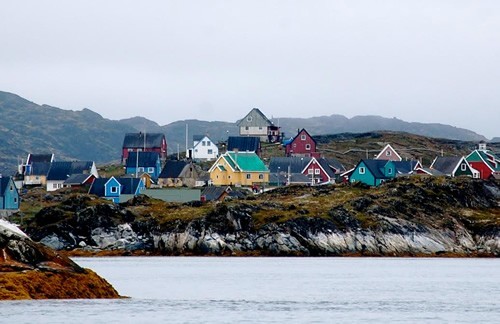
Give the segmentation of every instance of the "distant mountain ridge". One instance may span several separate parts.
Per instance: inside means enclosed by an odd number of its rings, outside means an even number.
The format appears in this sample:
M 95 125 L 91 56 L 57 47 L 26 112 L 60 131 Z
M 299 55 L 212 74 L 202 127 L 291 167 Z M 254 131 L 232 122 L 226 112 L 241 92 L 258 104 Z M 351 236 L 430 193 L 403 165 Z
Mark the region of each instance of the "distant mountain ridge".
M 186 147 L 186 132 L 188 147 L 192 145 L 192 135 L 208 135 L 215 142 L 226 140 L 228 136 L 239 134 L 235 122 L 188 120 L 178 121 L 162 126 L 155 122 L 142 117 L 135 117 L 119 120 L 107 119 L 89 109 L 78 111 L 66 110 L 46 105 L 39 105 L 14 94 L 0 91 L 0 174 L 11 174 L 15 172 L 17 163 L 29 153 L 39 153 L 50 152 L 55 154 L 57 160 L 94 160 L 98 163 L 105 163 L 119 160 L 121 156 L 121 148 L 125 133 L 142 131 L 151 132 L 164 132 L 167 138 L 168 153 L 184 152 Z M 393 119 L 376 116 L 357 116 L 350 119 L 340 115 L 333 115 L 309 118 L 275 118 L 273 122 L 280 125 L 286 137 L 294 136 L 298 129 L 306 128 L 312 135 L 322 135 L 349 132 L 354 133 L 380 130 L 401 131 L 425 136 L 470 141 L 486 140 L 485 137 L 472 131 L 447 125 L 437 124 L 410 123 L 397 119 Z

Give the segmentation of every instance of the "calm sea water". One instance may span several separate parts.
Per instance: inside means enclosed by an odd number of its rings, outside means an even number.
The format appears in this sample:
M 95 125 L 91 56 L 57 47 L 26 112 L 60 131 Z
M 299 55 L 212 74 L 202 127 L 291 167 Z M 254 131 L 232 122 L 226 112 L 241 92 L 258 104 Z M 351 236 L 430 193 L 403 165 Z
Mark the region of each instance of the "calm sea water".
M 85 267 L 91 268 L 111 282 L 120 293 L 132 298 L 120 300 L 0 301 L 0 323 L 201 323 L 277 323 L 408 322 L 430 323 L 435 322 L 500 323 L 500 259 L 350 258 L 234 258 L 198 257 L 114 257 L 110 258 L 75 258 L 76 262 Z

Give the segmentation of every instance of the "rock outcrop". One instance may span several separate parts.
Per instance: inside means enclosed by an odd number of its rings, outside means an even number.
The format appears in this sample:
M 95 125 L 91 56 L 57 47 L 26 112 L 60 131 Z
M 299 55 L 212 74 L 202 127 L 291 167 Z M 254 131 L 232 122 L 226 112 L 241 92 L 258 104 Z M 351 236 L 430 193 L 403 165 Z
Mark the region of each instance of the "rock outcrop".
M 70 259 L 55 252 L 44 245 L 33 241 L 24 233 L 11 223 L 0 219 L 0 299 L 34 299 L 57 298 L 118 298 L 119 296 L 115 289 L 103 279 L 90 270 L 82 268 Z
M 74 197 L 62 202 L 59 207 L 45 208 L 36 215 L 35 220 L 28 228 L 29 234 L 34 238 L 56 249 L 73 250 L 77 249 L 92 252 L 106 250 L 137 251 L 168 255 L 281 255 L 285 256 L 368 255 L 401 256 L 419 255 L 500 256 L 500 191 L 499 184 L 469 179 L 399 179 L 387 183 L 378 189 L 359 186 L 305 187 L 287 187 L 243 200 L 207 205 L 156 206 L 151 213 L 139 213 L 155 203 L 144 197 L 123 205 L 89 203 L 89 198 Z M 192 207 L 188 212 L 203 208 L 204 213 L 197 217 L 182 216 L 179 211 Z M 160 210 L 166 220 L 154 212 Z

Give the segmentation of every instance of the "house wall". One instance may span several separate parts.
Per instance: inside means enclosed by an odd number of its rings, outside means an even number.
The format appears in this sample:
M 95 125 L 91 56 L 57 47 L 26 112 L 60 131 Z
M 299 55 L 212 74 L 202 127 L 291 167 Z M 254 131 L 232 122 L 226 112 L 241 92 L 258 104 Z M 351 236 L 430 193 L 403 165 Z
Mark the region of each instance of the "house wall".
M 465 161 L 466 160 L 462 160 L 457 169 L 455 172 L 454 176 L 468 176 L 473 177 L 473 173 L 469 166 Z M 462 166 L 465 165 L 465 171 L 462 170 Z
M 222 171 L 216 168 L 210 173 L 210 177 L 214 185 L 220 186 L 223 185 L 233 185 L 252 186 L 253 184 L 268 183 L 269 181 L 269 172 L 234 172 L 227 167 L 226 170 L 228 171 Z M 260 179 L 260 175 L 262 175 L 262 179 Z
M 159 153 L 160 157 L 162 160 L 166 158 L 166 147 L 167 149 L 166 142 L 165 142 L 163 147 L 146 148 L 144 151 L 143 147 L 133 148 L 122 148 L 122 162 L 123 164 L 128 157 L 130 151 L 131 152 L 138 152 L 136 151 L 143 152 L 141 151 L 148 152 L 155 152 Z
M 20 200 L 18 191 L 17 190 L 13 181 L 11 179 L 9 186 L 7 186 L 5 191 L 0 198 L 0 209 L 9 210 L 15 210 L 19 209 Z
M 240 128 L 240 135 L 243 136 L 255 136 L 259 137 L 263 141 L 267 141 L 268 137 L 268 130 L 267 126 L 243 126 L 241 127 Z
M 361 162 L 355 169 L 350 177 L 350 182 L 354 182 L 358 181 L 366 184 L 372 186 L 377 186 L 380 182 L 378 183 L 373 175 L 369 170 L 364 163 Z M 364 174 L 360 174 L 360 169 L 363 167 L 365 170 Z
M 120 195 L 121 189 L 121 185 L 116 179 L 112 178 L 105 184 L 105 197 L 111 199 L 118 199 Z M 117 191 L 116 193 L 112 193 L 111 190 L 112 187 L 117 187 Z
M 402 161 L 401 160 L 401 158 L 399 158 L 395 150 L 392 149 L 392 147 L 388 147 L 384 149 L 377 158 L 379 160 Z
M 313 153 L 316 153 L 316 144 L 312 138 L 308 134 L 308 133 L 302 130 L 295 138 L 292 142 L 286 145 L 286 156 L 299 156 L 309 157 L 313 156 Z M 311 148 L 307 149 L 306 148 L 308 144 Z
M 313 162 L 304 170 L 303 174 L 311 178 L 315 178 L 314 183 L 323 183 L 332 181 L 334 179 L 330 179 L 330 177 L 323 170 L 318 163 L 314 162 Z M 320 172 L 317 175 L 316 172 Z M 320 171 L 315 171 L 315 170 L 319 170 Z
M 211 141 L 208 137 L 204 137 L 201 141 L 194 145 L 192 153 L 192 158 L 196 160 L 213 160 L 217 158 L 218 156 L 218 148 L 216 144 Z M 212 150 L 212 153 L 209 153 L 209 150 Z
M 482 179 L 488 179 L 492 173 L 493 171 L 483 162 L 473 162 L 469 161 L 469 165 L 473 168 L 479 171 L 480 177 Z
M 46 189 L 48 192 L 55 191 L 64 187 L 64 180 L 48 180 L 46 184 Z
M 35 185 L 46 186 L 46 175 L 26 175 L 24 179 L 24 185 Z

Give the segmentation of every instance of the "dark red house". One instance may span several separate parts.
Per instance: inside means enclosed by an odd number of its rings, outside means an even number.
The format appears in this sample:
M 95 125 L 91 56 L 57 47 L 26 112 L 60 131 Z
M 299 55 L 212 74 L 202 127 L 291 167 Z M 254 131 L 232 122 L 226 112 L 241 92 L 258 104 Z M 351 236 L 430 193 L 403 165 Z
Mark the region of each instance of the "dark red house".
M 317 143 L 308 132 L 304 128 L 298 132 L 298 134 L 286 144 L 286 156 L 305 157 L 313 157 L 317 158 L 321 155 L 316 151 L 316 147 Z
M 167 156 L 167 144 L 166 139 L 164 134 L 160 133 L 144 133 L 140 132 L 138 133 L 126 133 L 123 143 L 122 150 L 122 163 L 124 163 L 128 157 L 129 152 L 145 151 L 143 152 L 155 152 L 159 153 L 161 161 L 164 161 Z

